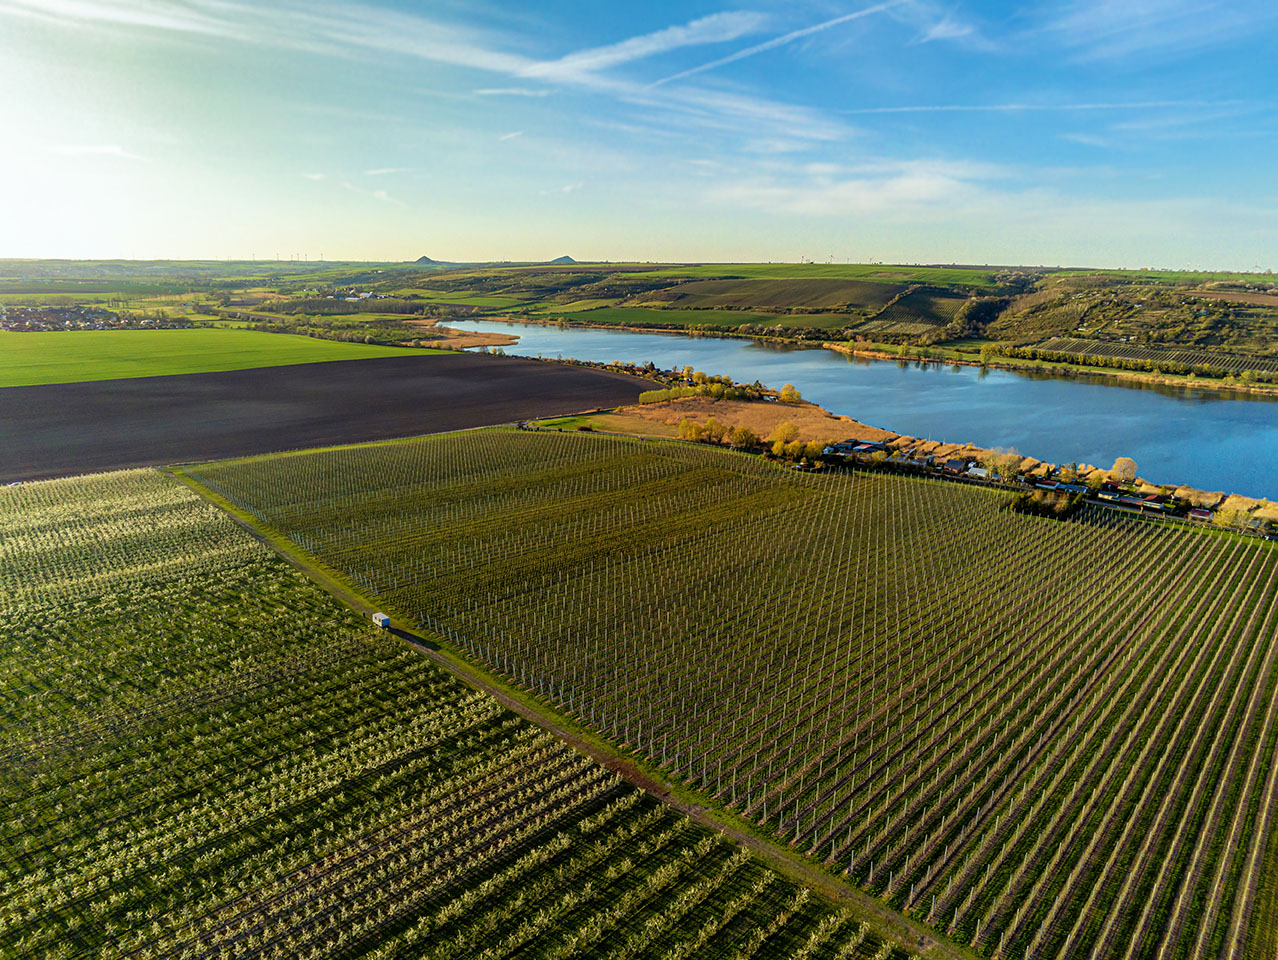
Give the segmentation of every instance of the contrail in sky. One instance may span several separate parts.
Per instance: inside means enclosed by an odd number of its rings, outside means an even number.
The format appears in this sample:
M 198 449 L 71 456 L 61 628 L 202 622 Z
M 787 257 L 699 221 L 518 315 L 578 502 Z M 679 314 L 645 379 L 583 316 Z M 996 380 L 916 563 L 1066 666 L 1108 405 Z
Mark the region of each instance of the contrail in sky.
M 892 7 L 900 5 L 905 0 L 889 0 L 886 2 L 800 29 L 708 63 L 688 69 L 656 81 L 649 85 L 649 89 L 756 55 L 844 23 L 882 12 Z

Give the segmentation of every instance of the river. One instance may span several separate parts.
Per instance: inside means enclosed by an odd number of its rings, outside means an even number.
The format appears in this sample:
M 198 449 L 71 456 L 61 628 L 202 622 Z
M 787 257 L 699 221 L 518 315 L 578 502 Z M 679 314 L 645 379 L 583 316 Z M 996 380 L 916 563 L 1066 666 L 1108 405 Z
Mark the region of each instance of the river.
M 932 363 L 863 360 L 820 348 L 803 348 L 745 340 L 483 321 L 449 321 L 449 327 L 517 334 L 520 342 L 504 349 L 509 355 L 573 358 L 596 362 L 649 362 L 666 369 L 685 365 L 747 383 L 757 380 L 775 388 L 791 382 L 811 401 L 831 411 L 899 433 L 936 440 L 1008 448 L 1050 462 L 1107 465 L 1125 455 L 1138 462 L 1140 475 L 1153 483 L 1186 483 L 1196 488 L 1278 499 L 1278 408 L 1273 400 L 1220 391 L 1136 384 L 1095 377 L 1060 378 L 1047 375 Z

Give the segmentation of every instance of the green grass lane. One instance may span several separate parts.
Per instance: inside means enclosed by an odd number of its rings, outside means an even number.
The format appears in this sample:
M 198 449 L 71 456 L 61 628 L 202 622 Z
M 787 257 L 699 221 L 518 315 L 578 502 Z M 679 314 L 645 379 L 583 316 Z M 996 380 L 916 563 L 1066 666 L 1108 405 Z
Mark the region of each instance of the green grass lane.
M 65 383 L 236 370 L 327 361 L 413 355 L 440 351 L 409 351 L 405 348 L 332 341 L 244 330 L 220 329 L 184 329 L 174 330 L 72 331 L 21 333 L 0 331 L 0 387 Z

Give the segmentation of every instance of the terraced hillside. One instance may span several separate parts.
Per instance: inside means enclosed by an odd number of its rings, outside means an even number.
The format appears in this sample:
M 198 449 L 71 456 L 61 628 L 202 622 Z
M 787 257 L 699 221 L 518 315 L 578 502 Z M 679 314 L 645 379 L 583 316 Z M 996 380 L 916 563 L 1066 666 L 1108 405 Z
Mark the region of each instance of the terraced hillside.
M 595 956 L 884 958 L 906 956 L 861 925 L 459 681 L 347 611 L 183 486 L 154 472 L 135 471 L 0 489 L 0 806 L 0 956 L 88 958 L 578 957 Z
M 1278 554 L 1265 542 L 1088 511 L 1069 523 L 1013 515 L 996 492 L 886 475 L 800 475 L 753 458 L 690 445 L 507 429 L 200 467 L 198 477 L 414 621 L 617 741 L 630 746 L 894 905 L 990 955 L 1037 958 L 1267 958 L 1275 955 L 1275 820 L 1278 816 Z

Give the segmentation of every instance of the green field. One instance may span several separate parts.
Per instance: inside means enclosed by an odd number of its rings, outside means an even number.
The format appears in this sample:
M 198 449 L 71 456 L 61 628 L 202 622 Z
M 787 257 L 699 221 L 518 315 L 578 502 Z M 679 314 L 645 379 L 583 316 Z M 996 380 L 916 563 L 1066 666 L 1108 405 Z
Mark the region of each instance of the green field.
M 870 313 L 879 310 L 907 289 L 904 285 L 874 281 L 821 278 L 803 279 L 693 280 L 654 292 L 648 299 L 675 303 L 682 307 L 718 307 L 771 309 L 781 311 L 794 307 L 814 308 L 837 311 L 863 310 Z
M 1005 493 L 889 474 L 800 474 L 750 456 L 693 445 L 564 433 L 489 430 L 402 443 L 201 466 L 193 473 L 400 614 L 766 830 L 893 906 L 988 955 L 1004 957 L 1273 957 L 1278 947 L 1274 902 L 1278 855 L 1278 550 L 1263 541 L 1087 509 L 1067 523 L 1012 514 Z
M 6 772 L 0 784 L 0 957 L 147 958 L 186 956 L 452 958 L 655 956 L 882 960 L 907 956 L 856 921 L 458 680 L 338 603 L 174 479 L 149 470 L 0 489 L 0 751 Z
M 441 291 L 410 287 L 389 291 L 396 296 L 417 296 L 426 302 L 490 308 L 513 308 L 521 305 L 525 302 L 519 298 Z
M 401 348 L 339 342 L 242 330 L 218 329 L 167 330 L 81 331 L 22 333 L 0 332 L 0 387 L 62 383 L 222 371 L 338 360 L 417 355 L 436 351 L 407 351 Z
M 1063 277 L 1102 277 L 1129 283 L 1153 282 L 1164 283 L 1194 284 L 1212 281 L 1222 281 L 1239 283 L 1272 282 L 1272 275 L 1268 274 L 1219 271 L 1127 270 L 1089 269 L 1070 269 L 1061 271 L 1055 275 Z
M 664 277 L 787 279 L 809 279 L 828 278 L 850 280 L 867 280 L 896 283 L 950 284 L 964 286 L 989 286 L 995 282 L 992 269 L 968 267 L 937 267 L 873 264 L 706 264 L 686 266 L 662 266 L 642 271 L 645 276 Z
M 623 326 L 650 327 L 654 326 L 735 328 L 745 324 L 765 326 L 840 328 L 849 322 L 846 316 L 819 314 L 776 315 L 737 310 L 712 310 L 659 309 L 636 307 L 603 307 L 567 314 L 573 323 L 590 323 Z M 547 307 L 543 315 L 549 317 L 557 316 L 553 307 Z

